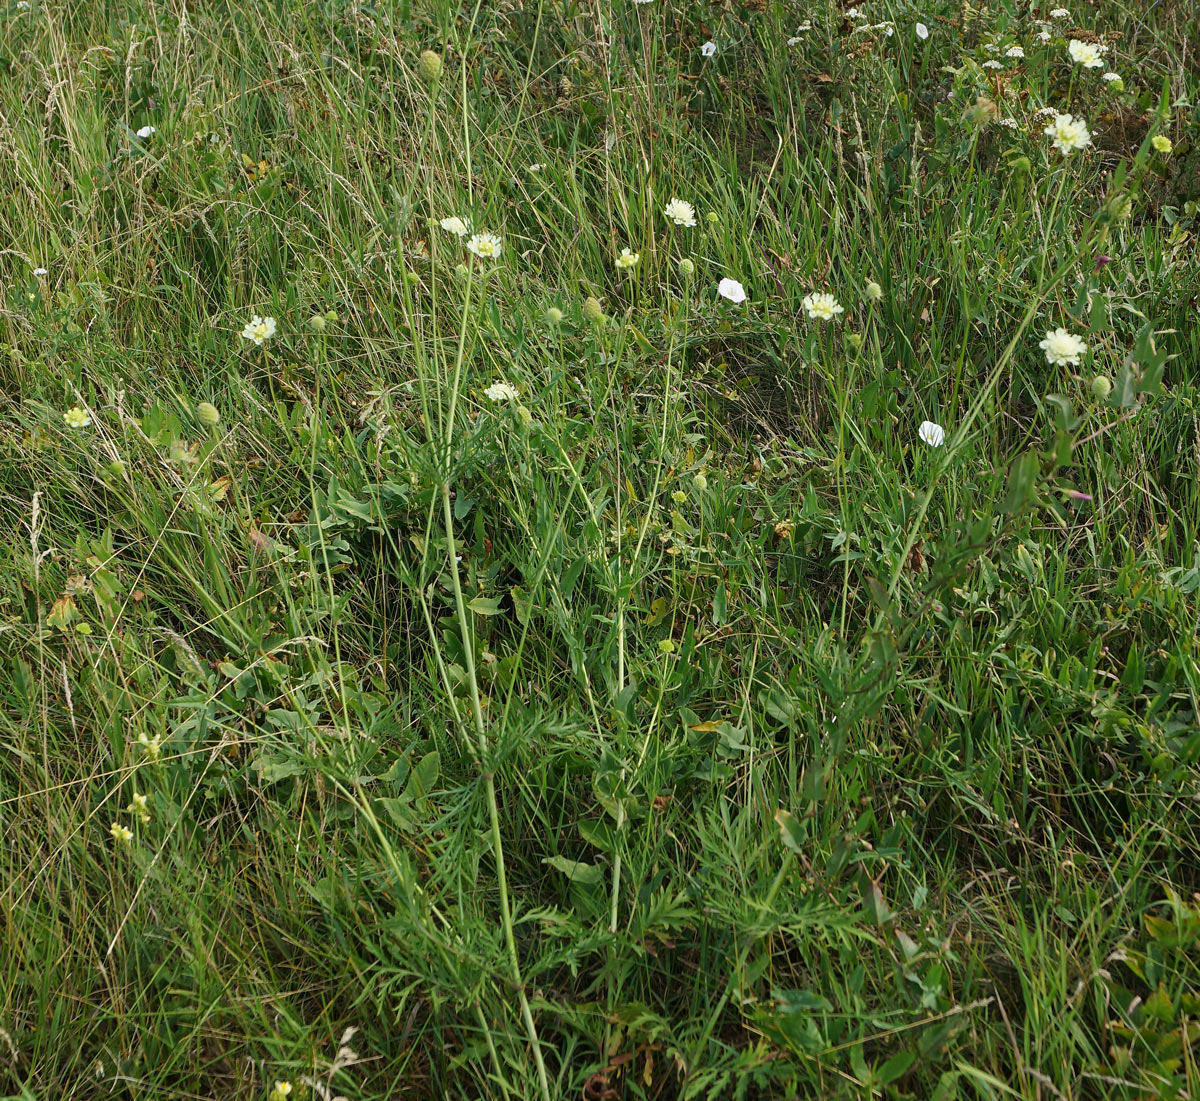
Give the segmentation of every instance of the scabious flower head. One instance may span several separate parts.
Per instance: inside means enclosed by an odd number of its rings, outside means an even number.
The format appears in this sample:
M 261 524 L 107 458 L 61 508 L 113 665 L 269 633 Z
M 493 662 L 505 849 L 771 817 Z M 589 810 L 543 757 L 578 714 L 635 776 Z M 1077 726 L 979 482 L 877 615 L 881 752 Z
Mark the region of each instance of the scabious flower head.
M 1048 332 L 1038 346 L 1044 351 L 1048 363 L 1054 366 L 1077 366 L 1081 357 L 1087 352 L 1087 345 L 1080 337 L 1061 327 Z
M 498 259 L 502 250 L 502 242 L 500 236 L 487 232 L 474 234 L 467 242 L 467 248 L 474 254 L 483 258 Z
M 695 272 L 695 263 L 690 259 L 685 257 L 680 260 L 678 264 L 678 270 L 680 275 L 685 279 L 691 278 Z
M 116 844 L 126 846 L 131 843 L 133 836 L 132 831 L 119 823 L 115 822 L 110 826 L 109 832 Z
M 547 323 L 552 326 L 558 326 L 564 319 L 564 312 L 558 307 L 551 306 L 545 311 L 544 318 Z
M 1172 151 L 1173 145 L 1170 139 L 1166 135 L 1158 134 L 1151 138 L 1151 144 L 1154 149 L 1161 154 L 1166 155 Z
M 469 222 L 466 220 L 457 216 L 451 216 L 441 219 L 439 224 L 441 229 L 454 234 L 461 238 L 465 237 L 470 233 Z
M 618 269 L 625 270 L 630 269 L 639 262 L 640 254 L 631 250 L 630 248 L 624 247 L 615 261 L 615 265 Z
M 678 226 L 693 227 L 697 225 L 694 208 L 692 204 L 684 200 L 673 197 L 666 205 L 664 209 L 665 216 Z
M 69 409 L 63 413 L 63 419 L 67 426 L 77 429 L 87 427 L 91 422 L 91 417 L 84 409 L 77 405 Z
M 718 294 L 735 304 L 739 304 L 745 301 L 747 297 L 744 286 L 739 281 L 726 277 L 721 279 L 718 285 Z
M 1068 114 L 1056 114 L 1052 122 L 1045 128 L 1044 133 L 1052 138 L 1052 145 L 1066 157 L 1076 150 L 1081 150 L 1091 144 L 1091 137 L 1085 121 Z
M 1103 68 L 1102 54 L 1107 51 L 1105 46 L 1095 43 L 1086 43 L 1076 39 L 1071 39 L 1068 43 L 1068 53 L 1073 63 L 1080 64 L 1086 68 Z
M 823 292 L 809 294 L 803 299 L 802 304 L 809 318 L 815 320 L 833 320 L 835 316 L 844 312 L 844 308 L 840 305 L 832 294 Z
M 485 394 L 490 401 L 497 403 L 516 400 L 519 396 L 517 388 L 506 382 L 495 382 L 485 390 Z
M 928 445 L 935 448 L 942 446 L 945 440 L 945 432 L 943 427 L 936 423 L 928 420 L 921 423 L 918 429 L 918 435 L 921 440 Z
M 205 401 L 198 403 L 196 410 L 196 414 L 201 423 L 209 427 L 215 426 L 220 421 L 220 413 L 214 404 Z
M 256 345 L 260 346 L 268 339 L 274 336 L 277 328 L 276 321 L 273 317 L 264 317 L 256 315 L 246 324 L 241 334 L 244 339 L 252 341 Z
M 713 57 L 717 52 L 717 45 L 711 40 L 704 43 L 699 50 L 704 57 Z
M 880 284 L 873 280 L 867 283 L 864 289 L 867 298 L 873 302 L 877 302 L 881 300 L 883 296 L 883 290 Z
M 1106 376 L 1098 375 L 1091 380 L 1090 388 L 1094 396 L 1101 401 L 1106 400 L 1112 392 L 1113 384 Z
M 605 316 L 603 308 L 599 300 L 593 296 L 589 296 L 585 300 L 582 306 L 582 313 L 585 319 L 590 322 L 598 324 L 605 320 Z
M 156 128 L 151 125 L 146 125 L 136 130 L 136 136 L 140 139 L 147 139 L 156 133 Z

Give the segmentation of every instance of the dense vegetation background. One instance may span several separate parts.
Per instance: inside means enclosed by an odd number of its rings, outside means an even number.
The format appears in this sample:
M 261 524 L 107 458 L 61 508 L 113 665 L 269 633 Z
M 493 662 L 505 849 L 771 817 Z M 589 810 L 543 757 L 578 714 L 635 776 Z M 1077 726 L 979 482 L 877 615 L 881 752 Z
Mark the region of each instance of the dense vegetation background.
M 501 0 L 492 3 L 3 0 L 0 28 L 0 1092 L 12 1098 L 1037 1098 L 1200 1097 L 1200 732 L 1200 588 L 1197 12 L 1189 0 L 1078 2 L 1062 13 L 1018 0 L 839 5 L 761 0 Z M 1085 123 L 1086 144 L 1052 144 L 1055 111 Z M 832 294 L 844 311 L 822 321 L 809 295 Z M 719 296 L 718 280 L 737 280 L 747 300 Z

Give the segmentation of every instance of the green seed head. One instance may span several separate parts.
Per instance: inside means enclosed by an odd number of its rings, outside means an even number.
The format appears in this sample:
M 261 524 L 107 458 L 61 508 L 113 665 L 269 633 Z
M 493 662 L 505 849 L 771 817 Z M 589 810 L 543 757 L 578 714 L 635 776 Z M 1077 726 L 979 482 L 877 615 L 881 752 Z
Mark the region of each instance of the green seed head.
M 196 414 L 201 423 L 209 427 L 217 425 L 220 419 L 220 414 L 217 408 L 212 403 L 205 401 L 198 404 L 196 408 Z
M 691 259 L 686 258 L 679 260 L 678 268 L 679 274 L 685 279 L 689 279 L 695 274 L 695 265 Z
M 421 51 L 418 61 L 418 70 L 421 78 L 430 83 L 437 81 L 441 76 L 443 71 L 443 60 L 441 54 L 429 49 Z
M 605 314 L 600 302 L 597 298 L 588 296 L 584 302 L 582 307 L 582 311 L 584 318 L 595 324 L 599 324 L 605 320 Z
M 323 332 L 327 324 L 325 316 L 321 314 L 314 314 L 309 320 L 309 324 L 312 329 L 318 333 Z
M 545 311 L 544 318 L 547 324 L 554 326 L 560 325 L 564 318 L 564 314 L 561 309 L 552 306 Z
M 1091 383 L 1091 389 L 1094 396 L 1100 400 L 1106 400 L 1112 392 L 1113 384 L 1106 376 L 1099 375 L 1094 377 Z

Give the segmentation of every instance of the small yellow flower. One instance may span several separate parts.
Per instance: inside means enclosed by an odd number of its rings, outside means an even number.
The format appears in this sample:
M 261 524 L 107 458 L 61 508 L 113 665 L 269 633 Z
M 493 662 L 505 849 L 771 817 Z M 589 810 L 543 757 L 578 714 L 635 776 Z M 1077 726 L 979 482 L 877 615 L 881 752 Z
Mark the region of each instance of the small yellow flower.
M 143 824 L 147 824 L 150 820 L 150 814 L 148 806 L 149 795 L 134 792 L 132 800 L 127 809 L 128 812 L 135 815 Z
M 640 258 L 640 254 L 626 247 L 621 250 L 620 254 L 615 261 L 615 266 L 621 270 L 626 270 L 631 268 L 637 264 Z
M 274 1086 L 268 1097 L 268 1101 L 285 1101 L 293 1091 L 293 1085 L 288 1081 L 280 1081 L 276 1080 Z
M 88 426 L 91 422 L 91 416 L 83 409 L 77 405 L 63 413 L 63 418 L 65 423 L 72 428 L 83 428 Z
M 133 836 L 133 832 L 115 821 L 110 827 L 109 831 L 115 843 L 119 845 L 127 846 L 131 843 Z
M 1172 151 L 1173 145 L 1170 139 L 1164 135 L 1159 134 L 1154 136 L 1151 140 L 1151 144 L 1157 152 L 1164 155 L 1168 154 Z
M 139 735 L 137 740 L 150 760 L 155 761 L 159 759 L 161 751 L 161 745 L 159 735 L 150 739 L 144 730 Z
M 775 523 L 774 528 L 775 535 L 781 539 L 785 539 L 791 536 L 794 529 L 794 523 L 788 519 L 784 519 Z

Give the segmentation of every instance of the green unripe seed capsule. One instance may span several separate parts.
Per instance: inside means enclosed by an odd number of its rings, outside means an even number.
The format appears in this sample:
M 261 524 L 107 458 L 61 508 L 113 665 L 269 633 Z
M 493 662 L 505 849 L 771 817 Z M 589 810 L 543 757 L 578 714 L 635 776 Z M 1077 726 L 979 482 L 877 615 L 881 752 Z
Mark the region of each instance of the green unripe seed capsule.
M 196 414 L 201 423 L 209 427 L 217 425 L 220 419 L 220 414 L 217 408 L 212 403 L 205 401 L 198 404 L 196 408 Z
M 679 260 L 678 268 L 679 274 L 685 279 L 691 278 L 695 272 L 695 265 L 691 259 L 686 258 Z
M 594 324 L 602 323 L 605 319 L 604 311 L 598 299 L 594 297 L 589 297 L 585 299 L 582 308 L 583 317 Z
M 1105 400 L 1110 396 L 1113 386 L 1112 382 L 1105 376 L 1098 375 L 1094 377 L 1091 383 L 1091 390 L 1094 396 L 1100 400 Z

